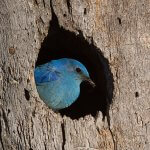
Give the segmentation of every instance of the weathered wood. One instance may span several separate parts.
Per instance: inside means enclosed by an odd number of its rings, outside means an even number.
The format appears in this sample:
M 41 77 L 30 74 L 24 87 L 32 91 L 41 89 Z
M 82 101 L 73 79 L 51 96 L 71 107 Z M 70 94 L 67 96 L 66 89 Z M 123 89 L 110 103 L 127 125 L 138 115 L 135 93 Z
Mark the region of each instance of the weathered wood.
M 80 0 L 53 0 L 50 7 L 50 0 L 31 0 L 27 1 L 23 0 L 1 0 L 0 3 L 0 90 L 0 149 L 9 150 L 14 150 L 18 149 L 27 150 L 59 150 L 63 149 L 68 150 L 106 150 L 124 150 L 128 149 L 137 150 L 149 150 L 150 148 L 150 56 L 150 5 L 149 0 L 139 1 L 132 0 L 114 1 L 110 1 L 90 0 L 86 1 Z M 68 117 L 62 117 L 45 106 L 45 104 L 39 98 L 35 86 L 33 76 L 33 71 L 40 47 L 42 42 L 48 33 L 49 26 L 49 22 L 52 18 L 51 13 L 52 7 L 57 17 L 60 26 L 67 30 L 71 31 L 77 34 L 81 31 L 85 39 L 90 43 L 92 38 L 95 46 L 100 49 L 104 56 L 108 60 L 114 80 L 114 92 L 113 103 L 110 108 L 109 112 L 110 116 L 110 128 L 106 119 L 102 122 L 102 114 L 99 112 L 98 116 L 94 118 L 89 115 L 78 120 L 73 120 Z

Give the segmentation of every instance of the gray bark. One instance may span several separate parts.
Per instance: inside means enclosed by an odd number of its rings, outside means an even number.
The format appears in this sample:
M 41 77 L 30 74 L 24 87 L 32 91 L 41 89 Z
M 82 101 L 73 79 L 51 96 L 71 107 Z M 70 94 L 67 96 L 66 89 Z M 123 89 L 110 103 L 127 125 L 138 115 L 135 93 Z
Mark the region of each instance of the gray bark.
M 95 46 L 100 49 L 105 58 L 108 59 L 111 70 L 114 80 L 113 102 L 109 110 L 110 118 L 110 125 L 108 125 L 106 117 L 103 121 L 101 112 L 94 118 L 90 114 L 78 120 L 73 120 L 68 117 L 63 117 L 59 114 L 54 112 L 43 103 L 38 96 L 35 86 L 33 75 L 34 66 L 37 59 L 39 50 L 42 42 L 48 33 L 49 25 L 49 21 L 52 19 L 50 1 L 48 0 L 12 0 L 1 0 L 0 3 L 0 149 L 7 150 L 47 150 L 99 150 L 149 150 L 150 148 L 150 57 L 150 4 L 149 0 L 140 1 L 140 0 L 105 1 L 95 0 L 52 0 L 52 6 L 61 27 L 77 34 L 81 31 L 85 39 L 90 42 L 90 38 L 92 38 Z

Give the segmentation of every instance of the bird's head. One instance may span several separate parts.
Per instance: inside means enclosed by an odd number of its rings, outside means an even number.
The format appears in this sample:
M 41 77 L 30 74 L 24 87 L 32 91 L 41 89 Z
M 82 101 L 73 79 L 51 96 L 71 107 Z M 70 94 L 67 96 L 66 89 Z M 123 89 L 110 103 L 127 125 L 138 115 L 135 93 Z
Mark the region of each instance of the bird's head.
M 89 83 L 92 87 L 95 87 L 95 83 L 91 80 L 88 72 L 86 68 L 83 64 L 78 61 L 73 59 L 63 58 L 62 60 L 64 63 L 65 68 L 64 71 L 67 67 L 67 74 L 69 71 L 70 76 L 71 76 L 80 83 L 83 81 L 85 81 Z M 63 70 L 63 67 L 62 68 Z

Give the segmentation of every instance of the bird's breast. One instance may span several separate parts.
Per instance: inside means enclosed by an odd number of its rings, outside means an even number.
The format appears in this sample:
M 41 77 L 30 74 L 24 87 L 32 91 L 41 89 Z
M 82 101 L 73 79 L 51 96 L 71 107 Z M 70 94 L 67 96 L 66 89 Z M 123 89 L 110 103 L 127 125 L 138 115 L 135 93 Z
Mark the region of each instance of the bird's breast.
M 75 81 L 62 80 L 58 80 L 54 82 L 50 82 L 45 84 L 41 86 L 37 86 L 37 89 L 40 96 L 43 101 L 51 108 L 56 110 L 62 109 L 68 107 L 74 102 L 75 102 L 78 97 L 80 93 L 80 85 L 79 83 Z

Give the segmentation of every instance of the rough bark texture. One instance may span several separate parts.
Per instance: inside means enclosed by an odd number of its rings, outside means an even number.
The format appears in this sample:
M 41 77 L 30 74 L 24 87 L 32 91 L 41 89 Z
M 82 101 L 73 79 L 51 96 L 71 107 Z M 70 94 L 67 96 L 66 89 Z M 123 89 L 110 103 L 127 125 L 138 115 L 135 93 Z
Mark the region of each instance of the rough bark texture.
M 0 3 L 0 149 L 7 150 L 61 150 L 120 150 L 150 150 L 150 57 L 150 0 L 124 0 L 120 1 L 116 0 L 109 1 L 93 0 L 53 0 L 51 5 L 49 0 L 1 0 Z M 42 42 L 47 35 L 51 18 L 51 6 L 58 17 L 59 25 L 65 29 L 73 32 L 77 34 L 80 30 L 88 42 L 91 37 L 95 46 L 100 49 L 104 56 L 108 60 L 114 80 L 114 92 L 113 103 L 110 108 L 109 112 L 110 116 L 110 127 L 106 119 L 102 122 L 102 115 L 100 111 L 96 119 L 89 115 L 78 120 L 73 120 L 68 117 L 62 117 L 46 107 L 44 103 L 39 98 L 35 86 L 33 76 L 33 71 L 40 47 Z

